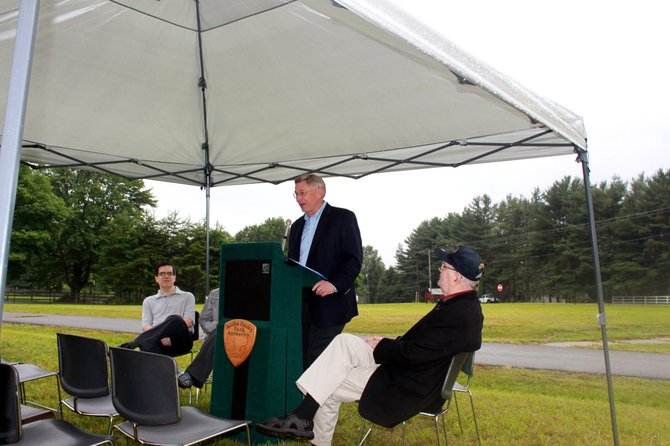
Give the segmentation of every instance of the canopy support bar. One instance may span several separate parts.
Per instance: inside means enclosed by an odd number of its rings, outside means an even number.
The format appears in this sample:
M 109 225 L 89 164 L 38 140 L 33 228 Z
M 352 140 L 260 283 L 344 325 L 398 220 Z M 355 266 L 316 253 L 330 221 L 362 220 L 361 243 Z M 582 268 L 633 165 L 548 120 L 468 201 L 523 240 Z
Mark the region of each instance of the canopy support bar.
M 599 310 L 597 317 L 597 321 L 601 328 L 602 339 L 607 380 L 610 408 L 611 423 L 612 427 L 614 445 L 618 446 L 619 442 L 613 386 L 608 344 L 603 290 L 597 238 L 593 203 L 589 176 L 590 171 L 588 163 L 588 156 L 587 151 L 575 148 L 578 154 L 577 161 L 582 164 L 584 183 L 588 213 L 592 250 L 593 263 L 598 306 Z
M 4 299 L 9 257 L 9 252 L 19 172 L 20 156 L 24 124 L 32 64 L 32 58 L 39 11 L 39 0 L 21 0 L 16 35 L 6 107 L 0 152 L 0 189 L 0 198 L 0 328 L 2 323 L 2 308 Z
M 197 29 L 200 72 L 200 78 L 198 84 L 201 91 L 204 139 L 202 146 L 204 154 L 205 165 L 204 169 L 204 184 L 206 200 L 206 210 L 205 229 L 206 235 L 205 240 L 205 295 L 208 295 L 210 290 L 210 190 L 212 183 L 212 175 L 213 167 L 210 161 L 209 139 L 208 134 L 207 103 L 206 93 L 207 83 L 205 76 L 203 51 L 202 30 L 200 6 L 199 0 L 194 0 L 196 7 Z

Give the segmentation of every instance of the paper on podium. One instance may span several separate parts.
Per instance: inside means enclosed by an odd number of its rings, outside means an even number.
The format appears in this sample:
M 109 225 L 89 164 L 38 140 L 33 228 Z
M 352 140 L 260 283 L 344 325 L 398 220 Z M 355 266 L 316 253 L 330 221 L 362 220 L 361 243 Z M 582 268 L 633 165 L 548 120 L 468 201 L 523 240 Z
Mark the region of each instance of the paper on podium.
M 329 281 L 328 280 L 324 275 L 313 269 L 307 266 L 300 263 L 296 260 L 292 258 L 286 258 L 286 263 L 291 266 L 298 266 L 307 270 L 313 273 L 323 280 Z

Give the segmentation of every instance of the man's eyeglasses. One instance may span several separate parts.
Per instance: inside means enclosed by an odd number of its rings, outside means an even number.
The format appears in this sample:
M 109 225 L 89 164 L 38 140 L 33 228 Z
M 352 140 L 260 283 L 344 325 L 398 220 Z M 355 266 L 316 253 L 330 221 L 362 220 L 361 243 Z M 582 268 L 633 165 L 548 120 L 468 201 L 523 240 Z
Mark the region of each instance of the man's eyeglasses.
M 296 198 L 301 198 L 305 196 L 310 193 L 313 189 L 311 189 L 307 191 L 295 191 L 292 195 Z
M 443 262 L 439 268 L 439 271 L 443 271 L 443 270 L 447 269 L 455 271 L 457 271 L 456 269 L 452 267 L 448 264 L 445 262 Z
M 157 275 L 161 277 L 170 277 L 174 275 L 174 273 L 172 272 L 159 272 Z

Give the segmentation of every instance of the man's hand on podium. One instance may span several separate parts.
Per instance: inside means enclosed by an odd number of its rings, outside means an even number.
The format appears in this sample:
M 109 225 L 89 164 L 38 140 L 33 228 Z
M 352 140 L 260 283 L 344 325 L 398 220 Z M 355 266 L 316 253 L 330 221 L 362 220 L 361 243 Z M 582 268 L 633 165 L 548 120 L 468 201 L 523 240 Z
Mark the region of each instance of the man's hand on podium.
M 337 289 L 329 281 L 321 280 L 312 287 L 312 291 L 318 296 L 323 297 L 337 292 Z

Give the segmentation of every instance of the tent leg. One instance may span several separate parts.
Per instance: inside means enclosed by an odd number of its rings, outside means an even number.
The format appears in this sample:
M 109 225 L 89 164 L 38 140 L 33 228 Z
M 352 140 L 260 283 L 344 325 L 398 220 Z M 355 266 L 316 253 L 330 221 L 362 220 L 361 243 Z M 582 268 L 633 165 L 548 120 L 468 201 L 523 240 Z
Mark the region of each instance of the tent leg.
M 608 389 L 610 408 L 610 412 L 614 445 L 619 446 L 619 441 L 613 389 L 612 375 L 609 354 L 607 334 L 601 271 L 599 260 L 599 252 L 596 231 L 593 205 L 590 181 L 589 176 L 588 155 L 586 151 L 578 150 L 578 162 L 582 163 L 583 174 L 588 212 L 590 232 L 592 244 L 592 253 L 599 314 L 597 316 L 597 321 L 601 328 L 602 339 Z
M 210 162 L 207 109 L 207 100 L 206 93 L 207 83 L 205 77 L 202 37 L 202 29 L 200 7 L 200 0 L 195 0 L 198 35 L 198 41 L 200 69 L 200 77 L 197 83 L 201 93 L 203 121 L 204 141 L 202 145 L 202 150 L 204 151 L 205 163 L 204 173 L 205 177 L 206 205 L 206 251 L 205 255 L 206 261 L 205 295 L 207 296 L 210 291 L 210 191 L 212 183 L 212 175 L 213 167 Z
M 2 138 L 0 146 L 0 191 L 8 191 L 0 195 L 0 320 L 2 320 L 2 308 L 5 292 L 11 235 L 18 180 L 20 156 L 32 61 L 32 56 L 39 11 L 39 0 L 21 0 L 16 35 L 14 51 L 11 68 Z
M 205 280 L 205 295 L 207 296 L 210 291 L 210 182 L 208 177 L 206 188 L 206 218 L 205 222 L 206 228 L 206 256 L 206 266 L 205 270 L 206 275 Z

